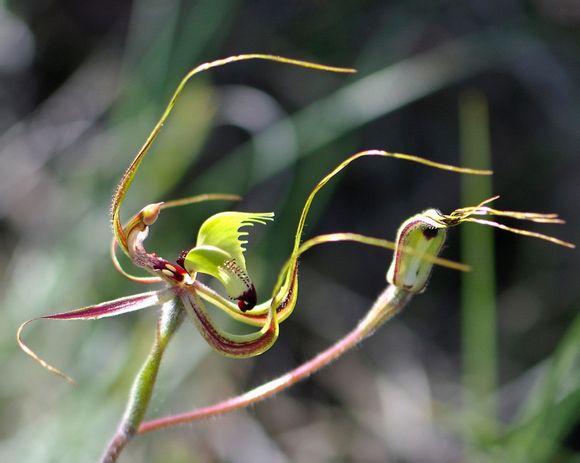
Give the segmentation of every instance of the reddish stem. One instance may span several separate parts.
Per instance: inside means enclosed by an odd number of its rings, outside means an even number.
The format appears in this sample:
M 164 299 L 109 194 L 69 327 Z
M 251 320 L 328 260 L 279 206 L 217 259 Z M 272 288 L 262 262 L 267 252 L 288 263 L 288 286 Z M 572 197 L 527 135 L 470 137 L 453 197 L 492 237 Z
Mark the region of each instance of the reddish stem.
M 138 430 L 138 435 L 164 428 L 191 422 L 212 416 L 220 415 L 234 410 L 241 409 L 270 397 L 304 379 L 330 363 L 355 346 L 369 335 L 381 325 L 400 312 L 413 295 L 389 285 L 378 298 L 367 314 L 352 331 L 328 348 L 297 368 L 271 381 L 238 396 L 210 406 L 175 415 L 160 418 L 142 423 Z

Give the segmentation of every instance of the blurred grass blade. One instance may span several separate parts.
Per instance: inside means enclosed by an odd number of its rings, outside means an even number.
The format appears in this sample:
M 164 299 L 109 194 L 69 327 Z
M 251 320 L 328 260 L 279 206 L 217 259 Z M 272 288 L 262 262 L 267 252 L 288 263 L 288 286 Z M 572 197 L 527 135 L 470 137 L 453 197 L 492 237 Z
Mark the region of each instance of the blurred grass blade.
M 462 274 L 462 337 L 465 432 L 465 436 L 469 442 L 466 448 L 466 460 L 476 460 L 467 449 L 473 444 L 485 440 L 494 430 L 494 422 L 497 411 L 497 405 L 494 398 L 497 385 L 496 318 L 496 292 L 493 230 L 487 227 L 479 227 L 465 224 L 461 231 L 461 260 L 472 266 L 472 272 Z M 464 92 L 460 99 L 459 113 L 461 145 L 461 163 L 465 165 L 476 165 L 489 168 L 491 163 L 488 108 L 485 96 L 475 91 Z M 492 195 L 491 177 L 483 177 L 461 176 L 461 195 L 463 204 L 474 204 Z

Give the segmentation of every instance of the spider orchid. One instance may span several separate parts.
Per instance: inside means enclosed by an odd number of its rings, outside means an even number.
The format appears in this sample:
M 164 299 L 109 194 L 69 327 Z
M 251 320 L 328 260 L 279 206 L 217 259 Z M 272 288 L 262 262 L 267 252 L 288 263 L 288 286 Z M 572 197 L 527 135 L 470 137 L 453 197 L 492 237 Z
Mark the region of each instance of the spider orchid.
M 17 331 L 17 339 L 21 349 L 47 369 L 72 383 L 72 379 L 42 359 L 23 342 L 22 333 L 25 326 L 37 319 L 68 320 L 82 320 L 109 317 L 152 307 L 161 307 L 156 333 L 151 351 L 135 380 L 124 415 L 102 461 L 114 462 L 133 435 L 242 407 L 271 395 L 312 373 L 354 346 L 401 309 L 413 295 L 425 289 L 433 264 L 437 264 L 460 270 L 468 270 L 467 266 L 438 257 L 448 228 L 467 221 L 476 222 L 543 239 L 567 246 L 574 245 L 540 234 L 511 228 L 476 216 L 496 215 L 543 222 L 562 223 L 556 215 L 498 211 L 488 207 L 489 199 L 474 207 L 459 209 L 446 216 L 435 210 L 428 210 L 406 221 L 399 230 L 396 243 L 353 233 L 336 233 L 318 236 L 302 242 L 302 236 L 308 213 L 315 196 L 330 180 L 351 163 L 360 158 L 374 156 L 399 159 L 453 172 L 478 175 L 490 175 L 491 171 L 456 167 L 431 161 L 417 156 L 374 150 L 360 152 L 349 157 L 318 182 L 306 200 L 296 227 L 292 250 L 276 281 L 269 298 L 258 304 L 258 294 L 245 260 L 247 228 L 257 224 L 264 225 L 275 217 L 273 212 L 222 212 L 208 218 L 200 227 L 194 247 L 180 253 L 175 260 L 168 260 L 146 249 L 145 243 L 150 228 L 158 219 L 162 210 L 212 200 L 239 200 L 238 195 L 208 194 L 172 201 L 149 204 L 123 224 L 120 217 L 120 208 L 142 161 L 171 113 L 179 95 L 190 78 L 202 71 L 234 62 L 252 59 L 267 60 L 324 71 L 350 73 L 352 69 L 332 67 L 270 55 L 253 54 L 236 56 L 203 64 L 190 71 L 179 84 L 161 117 L 121 178 L 112 200 L 111 211 L 113 234 L 111 254 L 115 268 L 130 280 L 144 284 L 163 284 L 161 288 L 70 311 L 48 315 L 24 322 Z M 280 323 L 287 319 L 296 306 L 298 294 L 298 261 L 302 254 L 314 246 L 338 241 L 349 241 L 395 250 L 395 257 L 388 273 L 389 286 L 379 297 L 367 315 L 352 332 L 329 349 L 292 372 L 234 399 L 208 408 L 144 423 L 143 419 L 150 399 L 163 353 L 170 339 L 186 317 L 192 320 L 208 344 L 221 354 L 232 357 L 249 357 L 261 354 L 273 345 L 278 336 Z M 224 312 L 237 321 L 257 328 L 253 333 L 241 335 L 227 332 L 214 322 L 205 304 Z M 116 255 L 117 247 L 126 254 L 133 264 L 149 273 L 148 277 L 134 276 L 123 269 Z M 220 282 L 225 296 L 199 280 L 197 274 L 206 274 Z
M 296 229 L 292 253 L 282 269 L 272 292 L 272 297 L 261 304 L 256 304 L 257 293 L 246 266 L 244 255 L 246 241 L 242 239 L 247 233 L 239 230 L 257 223 L 261 225 L 273 219 L 273 213 L 222 212 L 208 218 L 200 227 L 196 245 L 172 262 L 146 250 L 144 243 L 150 227 L 155 223 L 163 209 L 190 204 L 206 200 L 230 200 L 239 198 L 231 195 L 209 194 L 168 202 L 147 205 L 121 228 L 123 240 L 114 238 L 111 246 L 113 265 L 130 280 L 145 284 L 165 283 L 163 288 L 71 311 L 44 316 L 38 319 L 67 320 L 96 319 L 118 315 L 150 307 L 162 306 L 153 347 L 134 383 L 125 415 L 102 461 L 114 461 L 123 448 L 140 429 L 152 392 L 163 353 L 172 335 L 181 324 L 185 315 L 191 318 L 208 344 L 222 354 L 232 357 L 249 357 L 258 355 L 271 347 L 278 337 L 280 323 L 286 320 L 296 306 L 298 291 L 298 259 L 305 251 L 319 244 L 343 241 L 349 241 L 395 250 L 396 244 L 386 240 L 353 233 L 336 233 L 314 237 L 302 243 L 302 235 L 308 212 L 316 195 L 325 184 L 348 165 L 359 158 L 371 156 L 388 157 L 414 162 L 441 169 L 465 173 L 484 174 L 488 172 L 450 166 L 410 155 L 373 150 L 358 153 L 345 160 L 318 183 L 308 197 L 304 206 Z M 260 328 L 254 333 L 243 335 L 229 333 L 215 325 L 205 306 L 204 301 L 224 311 L 236 320 Z M 138 277 L 130 274 L 122 268 L 115 254 L 116 248 L 123 241 L 126 246 L 125 251 L 135 265 L 151 273 L 152 277 Z M 22 341 L 22 331 L 33 319 L 23 323 L 18 330 L 17 337 L 21 349 L 50 371 L 73 383 L 71 378 L 39 357 Z M 469 267 L 409 248 L 404 252 L 423 261 L 465 271 Z M 208 274 L 220 281 L 228 297 L 223 296 L 196 278 L 198 273 Z
M 249 318 L 240 315 L 254 307 L 256 303 L 256 292 L 245 268 L 243 242 L 239 238 L 246 233 L 238 230 L 244 226 L 272 219 L 273 214 L 254 214 L 230 213 L 209 219 L 200 230 L 198 249 L 191 249 L 191 255 L 182 255 L 173 263 L 145 250 L 144 244 L 149 228 L 157 219 L 161 210 L 207 200 L 228 199 L 240 199 L 231 195 L 203 195 L 175 201 L 147 205 L 123 226 L 120 216 L 120 208 L 142 161 L 167 120 L 181 92 L 189 80 L 200 72 L 234 62 L 254 59 L 272 61 L 324 71 L 343 73 L 353 73 L 353 69 L 327 66 L 270 55 L 258 54 L 249 54 L 230 57 L 202 64 L 194 68 L 181 80 L 160 118 L 124 173 L 115 191 L 110 208 L 114 236 L 111 248 L 114 267 L 132 281 L 147 284 L 165 282 L 165 288 L 118 299 L 72 311 L 46 316 L 41 318 L 58 320 L 95 319 L 117 315 L 167 303 L 177 299 L 187 308 L 199 315 L 198 326 L 210 344 L 227 355 L 242 356 L 255 355 L 267 349 L 277 339 L 278 325 L 273 308 L 266 304 L 259 308 L 260 315 L 255 323 L 263 328 L 254 335 L 238 337 L 230 336 L 216 328 L 209 319 L 199 299 L 199 294 L 204 294 L 206 298 L 232 313 L 235 318 L 243 321 Z M 233 309 L 221 296 L 196 281 L 195 277 L 198 272 L 217 276 L 226 286 L 226 292 L 238 302 L 238 307 Z M 124 271 L 115 255 L 115 250 L 118 245 L 135 265 L 151 273 L 153 277 L 136 277 Z M 17 339 L 21 349 L 50 371 L 73 383 L 72 379 L 40 358 L 22 340 L 22 330 L 32 319 L 19 326 Z M 283 307 L 293 307 L 291 286 L 286 286 L 287 297 L 276 300 Z
M 257 293 L 246 266 L 244 254 L 246 241 L 241 238 L 248 234 L 242 228 L 273 220 L 274 213 L 223 212 L 208 218 L 199 229 L 196 245 L 172 262 L 146 250 L 144 243 L 151 225 L 155 223 L 162 210 L 212 200 L 239 200 L 236 195 L 210 194 L 147 205 L 122 226 L 120 208 L 142 161 L 165 123 L 186 83 L 199 72 L 234 62 L 252 59 L 269 60 L 324 71 L 350 73 L 355 70 L 327 66 L 269 55 L 252 54 L 234 56 L 197 66 L 182 79 L 159 120 L 121 178 L 111 202 L 112 227 L 114 234 L 111 247 L 112 260 L 116 269 L 132 281 L 145 284 L 165 283 L 163 288 L 113 300 L 75 310 L 39 317 L 43 319 L 63 320 L 99 319 L 175 302 L 179 308 L 168 312 L 186 312 L 194 321 L 201 334 L 210 345 L 222 354 L 233 357 L 250 357 L 264 352 L 277 340 L 280 324 L 291 314 L 295 306 L 298 292 L 298 258 L 307 248 L 300 248 L 302 234 L 309 208 L 317 193 L 331 178 L 356 159 L 367 156 L 391 157 L 449 171 L 479 175 L 490 175 L 490 171 L 456 167 L 431 161 L 417 156 L 374 150 L 357 153 L 344 161 L 318 183 L 306 201 L 297 226 L 292 253 L 280 274 L 270 299 L 257 305 Z M 237 321 L 260 328 L 256 332 L 244 335 L 231 334 L 219 328 L 212 320 L 203 301 L 224 311 Z M 347 240 L 393 249 L 394 243 L 355 234 L 322 237 L 316 243 Z M 22 340 L 23 328 L 35 319 L 23 323 L 18 330 L 17 339 L 21 349 L 50 371 L 74 384 L 71 378 L 39 357 Z M 116 256 L 117 246 L 127 255 L 133 264 L 153 274 L 149 277 L 137 277 L 125 271 Z M 221 282 L 227 295 L 223 296 L 196 278 L 198 273 L 208 274 Z M 443 259 L 433 259 L 438 263 L 452 268 L 465 269 L 465 267 Z
M 440 169 L 463 173 L 484 174 L 489 172 L 441 164 L 411 155 L 373 150 L 368 150 L 353 155 L 344 161 L 320 181 L 307 198 L 297 225 L 292 253 L 280 273 L 270 299 L 257 305 L 257 292 L 247 269 L 244 254 L 247 234 L 242 228 L 273 220 L 274 213 L 221 212 L 208 218 L 199 229 L 196 245 L 187 252 L 182 252 L 174 262 L 147 251 L 144 244 L 151 226 L 156 222 L 162 210 L 211 200 L 238 200 L 238 195 L 206 194 L 178 200 L 149 204 L 131 218 L 121 229 L 120 239 L 114 236 L 111 247 L 112 260 L 116 269 L 129 279 L 142 284 L 165 283 L 163 288 L 117 299 L 71 311 L 44 316 L 39 319 L 65 320 L 100 319 L 174 302 L 190 316 L 209 345 L 222 354 L 232 357 L 249 357 L 261 354 L 277 340 L 280 323 L 287 319 L 295 307 L 298 293 L 298 262 L 300 255 L 315 245 L 340 241 L 351 241 L 388 249 L 395 249 L 395 244 L 386 240 L 353 233 L 337 233 L 318 236 L 301 244 L 302 235 L 308 212 L 316 195 L 324 185 L 348 165 L 359 158 L 372 156 L 387 157 L 409 161 Z M 205 306 L 204 301 L 225 312 L 237 321 L 261 328 L 254 333 L 243 335 L 232 334 L 219 328 L 213 321 Z M 17 339 L 21 348 L 45 368 L 68 381 L 74 383 L 71 378 L 39 357 L 22 341 L 22 332 L 25 326 L 39 318 L 25 321 L 18 330 Z M 136 277 L 122 268 L 116 255 L 116 248 L 120 243 L 133 264 L 151 273 L 152 277 Z M 427 254 L 408 245 L 406 253 L 423 260 L 459 270 L 469 270 L 466 266 Z M 198 273 L 208 274 L 221 282 L 227 295 L 223 296 L 196 278 Z

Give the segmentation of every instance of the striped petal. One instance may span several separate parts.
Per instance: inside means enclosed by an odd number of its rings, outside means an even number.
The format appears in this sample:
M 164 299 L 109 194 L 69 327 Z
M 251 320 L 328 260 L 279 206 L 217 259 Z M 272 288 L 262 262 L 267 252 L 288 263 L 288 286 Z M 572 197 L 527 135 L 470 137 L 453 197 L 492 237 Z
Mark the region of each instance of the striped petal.
M 64 379 L 73 385 L 75 381 L 58 369 L 50 365 L 40 357 L 30 348 L 26 345 L 22 339 L 22 334 L 25 327 L 33 321 L 44 319 L 61 320 L 80 320 L 97 319 L 115 316 L 162 304 L 174 298 L 179 289 L 170 287 L 155 291 L 152 291 L 125 297 L 75 310 L 40 317 L 28 320 L 21 324 L 17 332 L 17 341 L 20 348 L 28 355 L 49 371 Z

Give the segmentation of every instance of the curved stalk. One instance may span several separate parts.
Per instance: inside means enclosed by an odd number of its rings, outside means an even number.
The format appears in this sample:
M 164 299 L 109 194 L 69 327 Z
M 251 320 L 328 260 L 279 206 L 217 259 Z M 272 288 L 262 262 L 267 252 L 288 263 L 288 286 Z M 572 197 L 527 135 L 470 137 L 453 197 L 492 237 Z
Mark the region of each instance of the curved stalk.
M 366 315 L 353 330 L 334 344 L 305 363 L 275 379 L 238 396 L 210 406 L 175 415 L 160 418 L 142 423 L 137 432 L 139 435 L 160 429 L 183 424 L 236 410 L 241 409 L 270 397 L 288 388 L 301 380 L 306 378 L 332 362 L 354 347 L 371 334 L 383 324 L 399 313 L 414 295 L 390 284 L 378 297 Z

